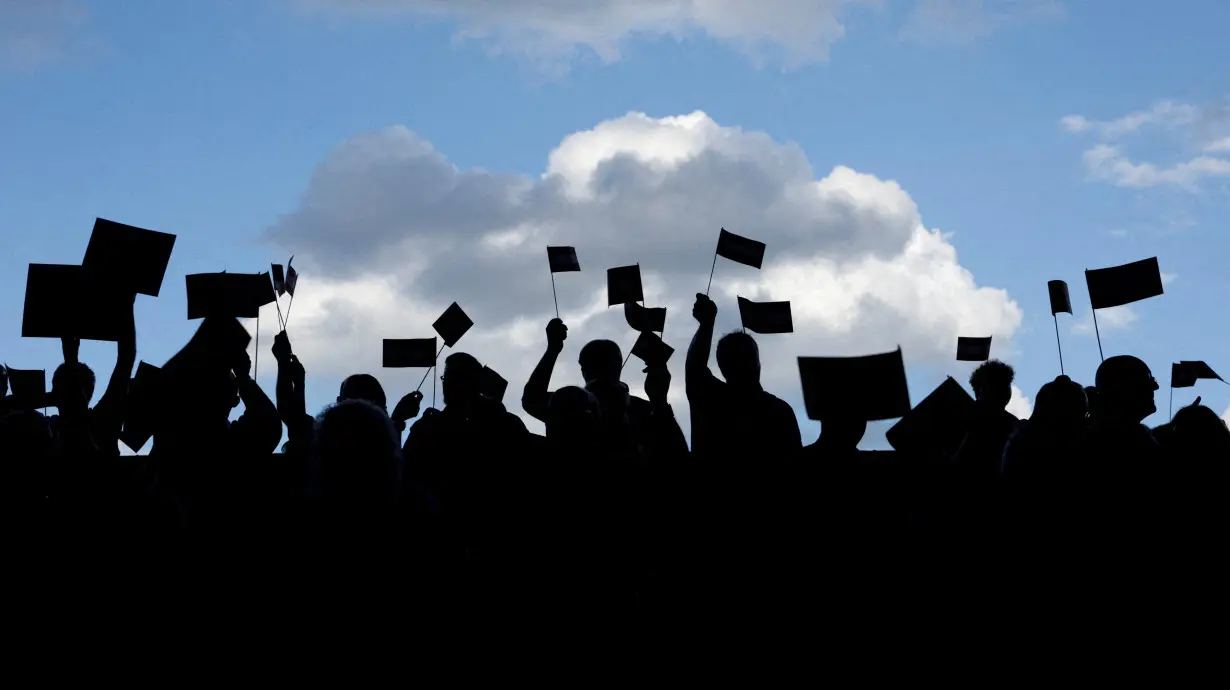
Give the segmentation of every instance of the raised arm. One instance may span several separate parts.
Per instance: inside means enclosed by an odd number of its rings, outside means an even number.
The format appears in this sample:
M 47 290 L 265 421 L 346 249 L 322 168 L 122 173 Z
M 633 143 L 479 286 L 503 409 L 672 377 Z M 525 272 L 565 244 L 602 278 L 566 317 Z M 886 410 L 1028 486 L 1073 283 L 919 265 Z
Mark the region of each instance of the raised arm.
M 676 419 L 668 398 L 671 375 L 665 364 L 646 368 L 645 390 L 651 405 L 651 412 L 648 419 L 649 451 L 653 460 L 666 460 L 683 457 L 688 454 L 687 441 Z
M 714 378 L 708 366 L 717 311 L 716 304 L 705 295 L 697 293 L 692 315 L 698 321 L 698 327 L 687 352 L 685 374 L 685 390 L 690 401 L 706 392 L 708 382 Z
M 255 453 L 273 453 L 281 438 L 281 420 L 276 407 L 250 375 L 251 360 L 246 351 L 239 351 L 235 356 L 233 371 L 238 387 L 239 396 L 244 405 L 244 414 L 233 424 L 233 431 L 244 437 L 243 443 L 248 446 L 245 450 Z
M 547 411 L 550 399 L 549 386 L 553 370 L 567 336 L 567 327 L 559 318 L 551 320 L 546 327 L 547 349 L 528 379 L 523 391 L 522 404 L 524 411 L 545 424 L 547 418 Z
M 122 430 L 127 408 L 127 399 L 133 368 L 136 363 L 137 349 L 134 313 L 130 306 L 125 315 L 121 338 L 117 343 L 117 360 L 105 391 L 91 414 L 92 431 L 100 447 L 115 448 Z

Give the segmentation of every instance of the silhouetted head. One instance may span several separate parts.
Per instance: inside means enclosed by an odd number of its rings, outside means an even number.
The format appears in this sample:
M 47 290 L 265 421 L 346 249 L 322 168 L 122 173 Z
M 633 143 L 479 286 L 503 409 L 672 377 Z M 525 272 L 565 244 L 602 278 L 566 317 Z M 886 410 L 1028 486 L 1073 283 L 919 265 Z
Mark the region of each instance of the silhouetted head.
M 621 350 L 615 342 L 608 340 L 601 339 L 589 342 L 582 349 L 579 356 L 579 363 L 584 380 L 587 384 L 594 381 L 620 381 L 623 359 Z
M 848 453 L 856 451 L 866 431 L 867 421 L 853 418 L 834 418 L 822 421 L 821 433 L 817 443 L 824 451 L 836 453 Z
M 977 403 L 983 408 L 995 410 L 1004 410 L 1011 399 L 1011 385 L 1014 380 L 1014 371 L 1011 366 L 997 360 L 990 360 L 977 367 L 969 379 L 970 386 L 974 390 Z
M 546 438 L 554 444 L 573 446 L 578 445 L 588 445 L 596 441 L 600 432 L 601 411 L 597 398 L 586 389 L 574 386 L 569 386 L 558 389 L 551 395 L 546 424 Z
M 385 392 L 380 383 L 375 377 L 369 374 L 355 374 L 346 378 L 341 385 L 337 402 L 342 402 L 348 400 L 364 400 L 387 412 L 387 400 Z
M 445 368 L 442 378 L 442 390 L 445 406 L 454 405 L 468 406 L 472 404 L 480 397 L 482 378 L 482 364 L 474 357 L 467 353 L 460 352 L 450 355 L 445 361 Z
M 1088 403 L 1085 391 L 1081 386 L 1066 376 L 1061 376 L 1043 385 L 1037 394 L 1031 420 L 1038 423 L 1056 425 L 1073 428 L 1084 424 L 1088 411 Z
M 95 374 L 88 365 L 82 362 L 77 362 L 75 374 L 67 363 L 60 364 L 52 375 L 52 390 L 53 398 L 57 400 L 66 393 L 68 385 L 75 385 L 79 387 L 80 394 L 87 405 L 93 397 L 96 384 Z
M 386 505 L 396 498 L 401 476 L 401 455 L 397 438 L 387 414 L 372 403 L 363 400 L 353 399 L 339 402 L 326 408 L 318 417 L 315 441 L 315 456 L 319 471 L 320 492 L 326 497 L 359 506 L 372 502 L 378 505 Z
M 1216 458 L 1223 463 L 1230 454 L 1230 431 L 1225 423 L 1211 408 L 1194 403 L 1179 410 L 1170 425 L 1173 431 L 1172 441 L 1177 456 L 1182 458 L 1203 457 Z
M 1107 418 L 1138 423 L 1156 411 L 1154 393 L 1159 387 L 1147 365 L 1141 360 L 1133 356 L 1121 355 L 1106 359 L 1099 367 L 1096 374 L 1096 386 L 1100 410 Z
M 746 386 L 759 385 L 760 377 L 760 363 L 758 347 L 753 337 L 739 330 L 725 335 L 719 340 L 716 349 L 716 358 L 719 369 L 727 382 L 737 386 Z

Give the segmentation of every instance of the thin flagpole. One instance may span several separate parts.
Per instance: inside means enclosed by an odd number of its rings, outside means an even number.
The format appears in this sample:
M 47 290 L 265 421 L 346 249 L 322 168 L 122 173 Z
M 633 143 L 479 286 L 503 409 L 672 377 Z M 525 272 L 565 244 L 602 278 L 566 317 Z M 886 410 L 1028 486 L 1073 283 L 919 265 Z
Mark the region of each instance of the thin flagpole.
M 1057 315 L 1053 313 L 1053 319 L 1054 319 L 1057 344 L 1059 355 L 1059 361 L 1061 368 L 1061 375 L 1065 375 L 1062 350 L 1057 320 Z
M 254 354 L 254 358 L 253 381 L 257 380 L 259 369 L 259 347 L 260 325 L 259 308 L 258 310 L 258 314 L 256 318 L 256 332 Z
M 559 311 L 557 294 L 554 279 L 554 272 L 552 271 L 550 272 L 553 297 L 555 308 L 556 318 L 559 319 Z
M 283 323 L 283 331 L 288 324 L 289 318 L 290 313 L 293 306 L 294 295 L 292 294 L 290 300 L 288 304 L 288 309 L 286 313 L 284 322 Z
M 1095 327 L 1095 334 L 1097 337 L 1097 341 L 1099 349 L 1099 354 L 1102 361 L 1104 362 L 1105 358 L 1104 357 L 1102 346 L 1100 339 L 1100 330 L 1099 332 L 1096 316 L 1096 308 L 1093 312 L 1093 320 Z
M 706 291 L 706 296 L 708 296 L 710 292 L 716 265 L 716 259 L 718 255 L 716 246 L 715 249 L 709 280 Z M 720 243 L 720 236 L 719 241 Z
M 435 369 L 434 363 L 433 366 L 428 369 L 420 383 L 416 389 L 416 391 L 420 391 L 424 384 L 426 380 L 428 375 Z M 437 361 L 440 354 L 443 350 L 446 345 L 442 345 L 439 351 L 437 352 L 436 357 Z M 433 391 L 434 389 L 434 383 L 433 385 Z M 433 401 L 434 404 L 434 398 Z
M 1173 382 L 1170 388 L 1169 401 L 1169 417 L 1172 422 L 1173 420 Z

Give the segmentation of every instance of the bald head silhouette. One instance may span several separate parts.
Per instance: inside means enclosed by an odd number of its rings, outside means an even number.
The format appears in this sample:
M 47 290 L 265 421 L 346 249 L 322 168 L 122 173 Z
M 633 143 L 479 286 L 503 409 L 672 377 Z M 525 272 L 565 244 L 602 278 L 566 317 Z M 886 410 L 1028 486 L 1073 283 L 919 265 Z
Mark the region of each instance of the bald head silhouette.
M 1098 368 L 1095 381 L 1100 412 L 1108 419 L 1139 423 L 1156 411 L 1154 393 L 1159 387 L 1148 366 L 1140 359 L 1126 354 L 1106 359 Z

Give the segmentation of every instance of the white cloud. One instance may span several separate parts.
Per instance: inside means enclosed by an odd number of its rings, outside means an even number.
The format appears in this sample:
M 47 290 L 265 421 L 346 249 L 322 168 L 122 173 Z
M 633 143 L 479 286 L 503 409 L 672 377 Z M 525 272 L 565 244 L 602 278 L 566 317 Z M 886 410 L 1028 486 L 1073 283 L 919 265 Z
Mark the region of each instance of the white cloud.
M 557 66 L 583 48 L 588 48 L 607 63 L 619 59 L 623 42 L 632 36 L 669 37 L 678 40 L 701 34 L 733 46 L 758 63 L 774 62 L 790 67 L 827 60 L 831 46 L 845 37 L 844 15 L 859 6 L 879 6 L 880 0 L 605 0 L 334 0 L 292 0 L 308 12 L 329 12 L 358 17 L 398 16 L 455 21 L 461 37 L 486 41 L 499 52 L 516 54 Z M 950 42 L 977 38 L 1005 26 L 1045 16 L 1054 16 L 1062 6 L 1055 0 L 914 0 L 905 15 L 904 37 L 918 40 Z
M 1222 416 L 1223 421 L 1230 425 L 1230 407 L 1228 407 Z
M 1103 332 L 1128 329 L 1138 320 L 1139 316 L 1131 307 L 1127 305 L 1098 310 L 1097 329 Z M 1073 324 L 1072 332 L 1088 335 L 1095 335 L 1095 329 L 1092 312 L 1088 312 Z
M 1028 419 L 1032 414 L 1032 403 L 1030 398 L 1024 394 L 1018 386 L 1014 384 L 1011 387 L 1011 398 L 1006 409 L 1019 419 Z
M 1081 115 L 1067 115 L 1060 119 L 1060 126 L 1070 133 L 1092 133 L 1099 141 L 1083 153 L 1083 162 L 1091 178 L 1128 188 L 1146 188 L 1166 186 L 1195 190 L 1203 179 L 1213 177 L 1230 177 L 1230 159 L 1213 155 L 1230 152 L 1230 137 L 1219 137 L 1228 120 L 1221 108 L 1199 108 L 1192 105 L 1163 100 L 1156 103 L 1149 109 L 1135 112 L 1113 120 L 1095 121 Z M 1131 135 L 1138 135 L 1151 128 L 1184 135 L 1197 141 L 1195 148 L 1203 152 L 1169 164 L 1134 161 L 1122 151 L 1120 140 Z
M 60 61 L 73 51 L 83 39 L 81 32 L 89 21 L 89 8 L 75 0 L 0 0 L 0 68 L 32 69 Z
M 689 315 L 695 292 L 704 291 L 719 226 L 768 242 L 763 271 L 721 261 L 711 290 L 720 307 L 719 329 L 736 329 L 735 296 L 793 302 L 796 334 L 760 337 L 766 387 L 798 404 L 796 355 L 857 354 L 902 348 L 911 363 L 947 364 L 958 333 L 988 333 L 1007 347 L 1021 322 L 1021 310 L 1003 290 L 979 286 L 942 233 L 926 228 L 911 197 L 898 184 L 842 166 L 818 177 L 799 147 L 775 142 L 767 134 L 723 127 L 701 112 L 666 119 L 632 113 L 567 137 L 547 156 L 546 172 L 537 178 L 458 169 L 412 132 L 400 126 L 352 137 L 317 168 L 298 208 L 270 228 L 269 237 L 295 255 L 302 276 L 292 329 L 297 351 L 316 379 L 378 369 L 381 338 L 430 336 L 432 320 L 456 299 L 478 325 L 460 344 L 510 379 L 509 407 L 517 411 L 520 386 L 544 348 L 543 326 L 554 314 L 543 246 L 550 244 L 576 245 L 584 272 L 556 275 L 560 310 L 571 331 L 553 385 L 577 381 L 575 356 L 584 341 L 607 336 L 628 349 L 634 339 L 620 309 L 605 307 L 605 268 L 640 262 L 648 305 L 668 306 L 666 340 L 676 347 L 676 372 L 696 324 Z M 390 389 L 414 388 L 422 371 L 395 375 Z

